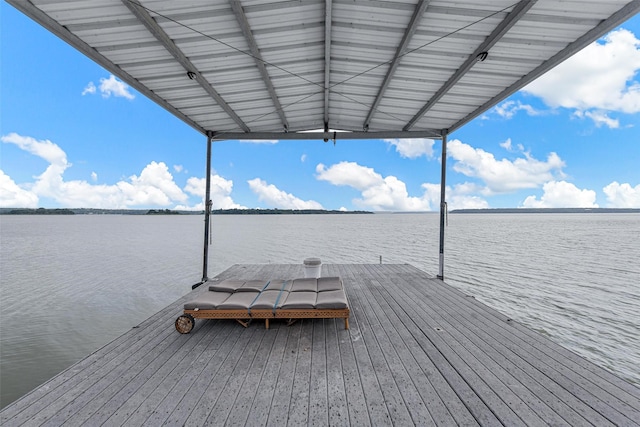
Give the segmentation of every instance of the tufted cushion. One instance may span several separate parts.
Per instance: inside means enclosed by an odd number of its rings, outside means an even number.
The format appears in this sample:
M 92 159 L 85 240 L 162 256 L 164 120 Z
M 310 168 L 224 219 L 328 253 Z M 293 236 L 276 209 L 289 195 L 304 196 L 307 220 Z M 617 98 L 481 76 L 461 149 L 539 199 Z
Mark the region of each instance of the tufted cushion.
M 232 310 L 245 309 L 247 310 L 254 301 L 259 294 L 259 292 L 237 292 L 233 294 L 225 301 L 216 308 L 221 309 Z
M 236 292 L 258 292 L 262 291 L 267 283 L 267 281 L 265 280 L 250 280 L 245 282 L 242 286 L 237 289 Z
M 253 303 L 250 308 L 253 309 L 273 309 L 281 293 L 279 290 L 264 290 Z
M 290 292 L 287 297 L 283 304 L 277 308 L 288 309 L 313 309 L 315 306 L 317 292 L 300 291 L 298 292 Z
M 339 290 L 343 289 L 341 277 L 322 277 L 317 279 L 317 288 L 318 292 L 332 291 Z
M 294 280 L 292 285 L 291 292 L 317 292 L 317 278 L 301 278 Z
M 243 280 L 226 279 L 220 282 L 209 286 L 209 291 L 224 292 L 228 292 L 233 293 L 246 282 Z
M 347 302 L 345 294 L 343 290 L 337 290 L 335 291 L 328 291 L 320 292 L 317 294 L 316 309 L 340 309 L 347 308 Z
M 227 292 L 203 292 L 195 298 L 195 299 L 184 304 L 184 309 L 188 310 L 199 309 L 217 309 L 219 305 L 225 302 L 232 294 Z

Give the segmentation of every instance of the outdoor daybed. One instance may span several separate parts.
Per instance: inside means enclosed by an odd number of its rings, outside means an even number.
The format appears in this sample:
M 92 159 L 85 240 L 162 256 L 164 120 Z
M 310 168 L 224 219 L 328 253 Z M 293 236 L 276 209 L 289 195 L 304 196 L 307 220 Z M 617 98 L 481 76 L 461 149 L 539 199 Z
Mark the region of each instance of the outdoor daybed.
M 319 278 L 302 278 L 290 280 L 239 280 L 229 279 L 210 285 L 208 290 L 198 295 L 195 299 L 184 304 L 184 314 L 178 317 L 175 323 L 176 330 L 183 334 L 189 333 L 194 326 L 196 318 L 203 319 L 234 319 L 246 327 L 252 319 L 265 319 L 265 328 L 269 329 L 269 319 L 341 318 L 345 320 L 345 329 L 348 329 L 349 308 L 341 277 L 321 277 Z

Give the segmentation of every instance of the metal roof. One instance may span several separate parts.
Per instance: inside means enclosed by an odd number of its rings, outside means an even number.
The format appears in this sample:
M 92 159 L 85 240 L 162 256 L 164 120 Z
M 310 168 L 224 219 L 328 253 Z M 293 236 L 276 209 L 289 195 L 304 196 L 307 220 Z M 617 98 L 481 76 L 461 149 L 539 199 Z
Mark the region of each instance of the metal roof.
M 216 139 L 309 139 L 328 138 L 330 128 L 351 131 L 339 138 L 438 137 L 454 131 L 640 11 L 640 0 L 537 0 L 463 0 L 455 1 L 431 0 L 298 0 L 292 1 L 237 0 L 8 0 L 10 3 L 197 130 Z M 327 132 L 300 134 L 295 132 L 325 128 Z

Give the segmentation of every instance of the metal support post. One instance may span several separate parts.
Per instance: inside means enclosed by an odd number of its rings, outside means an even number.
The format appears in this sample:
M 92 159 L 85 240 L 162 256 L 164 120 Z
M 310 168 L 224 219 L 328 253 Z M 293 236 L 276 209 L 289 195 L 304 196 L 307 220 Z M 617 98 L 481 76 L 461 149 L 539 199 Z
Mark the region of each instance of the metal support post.
M 444 280 L 444 248 L 445 226 L 445 218 L 447 210 L 446 195 L 446 167 L 447 147 L 446 149 L 447 141 L 447 131 L 443 129 L 442 136 L 441 172 L 440 218 L 439 254 L 439 271 L 437 277 L 439 279 Z
M 212 140 L 211 132 L 207 134 L 207 149 L 206 172 L 205 206 L 204 233 L 203 267 L 203 272 L 202 281 L 203 283 L 208 280 L 208 262 L 209 242 L 210 218 L 212 207 L 212 202 L 210 198 L 211 184 L 211 162 Z

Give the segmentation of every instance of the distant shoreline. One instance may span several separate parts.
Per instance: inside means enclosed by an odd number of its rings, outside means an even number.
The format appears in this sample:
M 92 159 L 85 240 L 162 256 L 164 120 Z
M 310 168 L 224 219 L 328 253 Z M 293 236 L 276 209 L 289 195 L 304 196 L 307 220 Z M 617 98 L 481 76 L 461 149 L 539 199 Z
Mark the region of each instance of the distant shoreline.
M 192 211 L 161 209 L 111 209 L 77 208 L 0 208 L 0 215 L 151 215 L 155 216 L 160 215 L 203 215 L 205 211 Z M 214 215 L 294 215 L 317 214 L 373 214 L 373 212 L 365 211 L 352 211 L 309 209 L 296 210 L 290 209 L 218 209 L 211 212 Z
M 85 208 L 0 208 L 0 215 L 154 215 L 203 215 L 204 211 L 192 211 L 161 209 L 107 209 Z M 570 213 L 640 213 L 640 208 L 491 208 L 487 209 L 457 209 L 449 211 L 450 214 L 527 214 Z M 220 209 L 212 211 L 212 215 L 281 215 L 336 214 L 340 215 L 345 214 L 436 214 L 439 211 L 409 212 L 397 211 L 399 212 L 385 211 L 381 212 L 308 209 L 299 210 L 287 209 Z
M 586 213 L 640 213 L 640 208 L 493 208 L 491 209 L 458 209 L 450 211 L 449 213 L 478 214 L 507 213 Z

